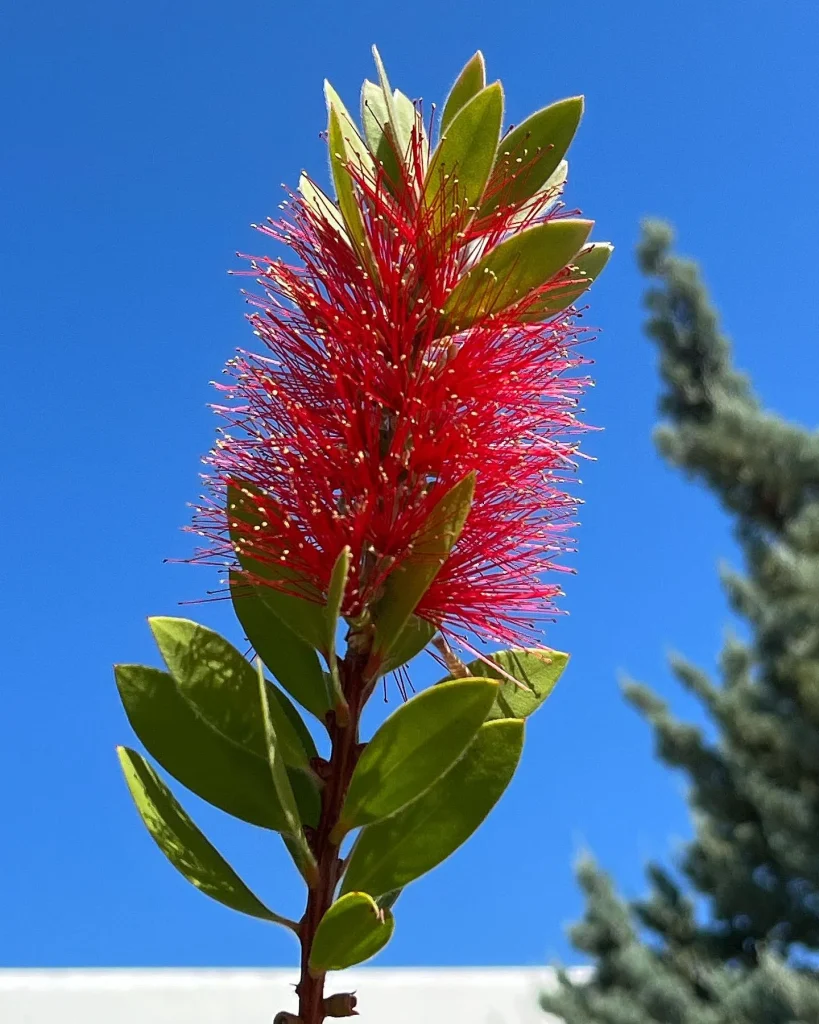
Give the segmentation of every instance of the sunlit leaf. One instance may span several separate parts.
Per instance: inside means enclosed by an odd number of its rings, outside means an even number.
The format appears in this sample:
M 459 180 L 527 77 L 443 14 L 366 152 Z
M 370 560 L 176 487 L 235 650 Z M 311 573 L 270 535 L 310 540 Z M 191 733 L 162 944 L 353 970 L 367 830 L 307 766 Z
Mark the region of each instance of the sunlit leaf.
M 118 755 L 126 781 L 139 813 L 153 839 L 174 867 L 199 890 L 225 906 L 248 915 L 281 924 L 296 932 L 297 924 L 270 911 L 247 886 L 191 820 L 156 773 L 138 753 L 125 747 L 117 747 Z

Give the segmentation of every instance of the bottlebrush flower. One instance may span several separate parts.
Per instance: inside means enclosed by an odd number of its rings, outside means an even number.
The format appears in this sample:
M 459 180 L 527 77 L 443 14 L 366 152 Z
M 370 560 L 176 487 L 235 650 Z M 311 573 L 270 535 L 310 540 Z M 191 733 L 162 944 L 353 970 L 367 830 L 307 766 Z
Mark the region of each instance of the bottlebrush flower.
M 230 565 L 251 580 L 323 601 L 335 559 L 346 545 L 353 556 L 341 614 L 365 625 L 391 576 L 407 563 L 438 501 L 472 473 L 475 495 L 461 535 L 414 612 L 445 632 L 516 643 L 530 636 L 537 620 L 552 615 L 560 586 L 549 577 L 569 545 L 577 501 L 568 490 L 583 428 L 576 418 L 577 401 L 590 381 L 577 373 L 584 363 L 575 346 L 584 337 L 571 305 L 603 267 L 611 247 L 586 245 L 591 223 L 568 216 L 560 200 L 565 178 L 564 155 L 581 115 L 582 100 L 569 100 L 545 109 L 501 139 L 502 93 L 499 84 L 485 86 L 482 60 L 470 62 L 444 108 L 439 142 L 433 150 L 419 109 L 400 93 L 365 82 L 363 93 L 363 134 L 328 87 L 330 161 L 338 202 L 328 197 L 305 175 L 281 217 L 258 227 L 264 238 L 289 250 L 289 257 L 248 256 L 260 292 L 247 295 L 254 309 L 249 318 L 263 351 L 242 351 L 228 363 L 217 410 L 225 424 L 208 462 L 207 497 L 195 516 L 194 528 L 210 542 L 196 559 Z M 237 488 L 252 515 L 237 515 L 232 488 Z

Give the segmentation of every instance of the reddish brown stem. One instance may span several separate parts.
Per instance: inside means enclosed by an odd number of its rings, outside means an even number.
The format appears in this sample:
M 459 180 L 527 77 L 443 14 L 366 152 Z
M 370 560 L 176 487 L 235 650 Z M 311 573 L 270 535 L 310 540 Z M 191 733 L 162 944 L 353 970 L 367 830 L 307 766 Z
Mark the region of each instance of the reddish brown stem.
M 362 671 L 366 658 L 349 655 L 340 665 L 344 693 L 349 705 L 349 722 L 343 726 L 338 724 L 332 712 L 327 720 L 332 747 L 326 781 L 323 791 L 320 821 L 311 843 L 318 865 L 319 882 L 309 890 L 305 912 L 300 924 L 301 958 L 301 972 L 297 990 L 299 1001 L 299 1017 L 302 1024 L 321 1024 L 325 1020 L 324 1003 L 324 975 L 312 977 L 308 968 L 310 953 L 318 925 L 332 902 L 342 867 L 337 845 L 330 841 L 330 836 L 339 819 L 342 806 L 359 753 L 359 721 L 364 694 Z

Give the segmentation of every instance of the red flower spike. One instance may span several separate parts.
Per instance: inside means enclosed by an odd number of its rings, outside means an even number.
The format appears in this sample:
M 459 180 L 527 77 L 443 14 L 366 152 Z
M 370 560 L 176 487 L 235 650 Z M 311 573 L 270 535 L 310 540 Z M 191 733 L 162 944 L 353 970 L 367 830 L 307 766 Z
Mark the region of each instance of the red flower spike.
M 582 427 L 575 414 L 578 399 L 590 382 L 575 372 L 585 363 L 574 348 L 584 334 L 569 309 L 544 323 L 530 322 L 540 300 L 574 280 L 569 266 L 509 307 L 478 318 L 466 331 L 448 336 L 442 311 L 452 290 L 475 263 L 512 233 L 565 215 L 559 200 L 564 178 L 527 201 L 508 202 L 497 172 L 489 180 L 492 201 L 479 214 L 459 201 L 457 174 L 452 174 L 428 203 L 423 188 L 430 150 L 419 112 L 406 149 L 389 161 L 394 176 L 388 179 L 379 161 L 374 172 L 350 157 L 345 164 L 363 225 L 368 257 L 352 242 L 337 207 L 304 178 L 301 196 L 290 196 L 285 218 L 259 227 L 261 234 L 289 248 L 294 261 L 250 256 L 250 271 L 264 291 L 249 295 L 250 321 L 265 353 L 240 352 L 227 366 L 228 382 L 216 385 L 224 400 L 215 408 L 226 424 L 207 462 L 209 499 L 197 511 L 193 528 L 210 541 L 196 561 L 237 567 L 225 504 L 228 485 L 246 486 L 257 500 L 258 520 L 237 523 L 244 564 L 286 563 L 290 575 L 304 581 L 301 591 L 326 595 L 332 566 L 345 544 L 353 555 L 341 614 L 357 620 L 381 598 L 387 578 L 409 558 L 432 510 L 444 493 L 474 472 L 475 499 L 458 542 L 414 611 L 444 631 L 517 645 L 531 639 L 537 620 L 554 615 L 558 584 L 544 579 L 569 547 L 577 501 L 568 492 Z M 282 587 L 281 574 L 251 573 L 255 582 Z

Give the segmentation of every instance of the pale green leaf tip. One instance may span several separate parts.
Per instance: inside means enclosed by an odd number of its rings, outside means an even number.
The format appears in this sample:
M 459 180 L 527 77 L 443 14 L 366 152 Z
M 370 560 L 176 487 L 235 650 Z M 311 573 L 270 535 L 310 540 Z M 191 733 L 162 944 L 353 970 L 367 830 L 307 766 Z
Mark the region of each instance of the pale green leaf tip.
M 184 618 L 173 616 L 154 615 L 147 617 L 147 621 L 152 632 L 160 631 L 166 627 L 168 623 L 179 622 L 191 623 L 193 621 Z
M 340 102 L 340 98 L 338 93 L 327 79 L 325 79 L 323 89 L 328 112 Z

